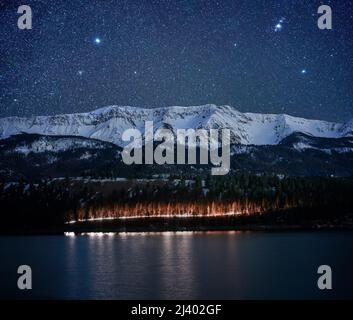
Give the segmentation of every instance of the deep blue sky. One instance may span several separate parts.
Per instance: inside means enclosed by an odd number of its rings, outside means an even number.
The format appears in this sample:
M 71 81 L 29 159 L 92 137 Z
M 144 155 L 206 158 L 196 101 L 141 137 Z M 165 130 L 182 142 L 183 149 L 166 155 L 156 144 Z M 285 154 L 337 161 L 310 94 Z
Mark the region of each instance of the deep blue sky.
M 242 111 L 274 113 L 286 113 L 304 117 L 343 121 L 353 117 L 353 0 L 323 1 L 301 0 L 209 0 L 159 0 L 95 0 L 76 1 L 44 0 L 10 1 L 0 0 L 0 116 L 18 115 L 23 116 L 87 111 L 111 104 L 151 107 L 172 105 L 229 104 Z M 33 28 L 30 32 L 17 29 L 17 6 L 24 3 L 31 5 L 33 12 Z M 322 3 L 331 5 L 333 12 L 333 30 L 319 30 L 317 26 L 317 9 Z

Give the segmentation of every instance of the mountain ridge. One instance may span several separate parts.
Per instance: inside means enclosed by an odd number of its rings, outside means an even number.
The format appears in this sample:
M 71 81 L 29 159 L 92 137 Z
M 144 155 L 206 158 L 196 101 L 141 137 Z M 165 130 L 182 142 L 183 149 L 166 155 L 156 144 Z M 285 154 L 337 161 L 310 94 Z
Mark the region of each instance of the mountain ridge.
M 66 114 L 50 116 L 18 117 L 8 117 L 0 119 L 0 139 L 23 133 L 48 135 L 53 136 L 78 136 L 95 139 L 116 144 L 121 147 L 126 144 L 121 138 L 123 131 L 132 128 L 138 128 L 143 134 L 145 121 L 153 121 L 155 130 L 166 126 L 175 132 L 179 129 L 231 129 L 231 144 L 254 145 L 277 145 L 285 138 L 295 132 L 299 132 L 316 137 L 330 138 L 353 137 L 353 119 L 344 123 L 331 122 L 322 120 L 307 119 L 284 114 L 243 113 L 233 107 L 225 105 L 219 106 L 212 104 L 197 106 L 174 106 L 148 109 L 136 107 L 115 105 L 103 107 L 90 112 Z

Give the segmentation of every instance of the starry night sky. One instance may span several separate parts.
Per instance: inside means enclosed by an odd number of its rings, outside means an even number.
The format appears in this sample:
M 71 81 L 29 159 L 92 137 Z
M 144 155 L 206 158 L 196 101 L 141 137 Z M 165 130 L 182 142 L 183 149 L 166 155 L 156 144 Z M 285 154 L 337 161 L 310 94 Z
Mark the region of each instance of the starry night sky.
M 36 0 L 0 0 L 0 116 L 26 116 L 89 111 L 96 108 L 114 104 L 144 107 L 156 107 L 172 105 L 229 104 L 241 111 L 272 113 L 287 113 L 292 115 L 337 121 L 344 121 L 353 117 L 353 0 L 324 1 L 306 0 L 133 0 Z M 17 26 L 17 7 L 21 4 L 31 5 L 33 13 L 33 30 L 19 30 Z M 333 11 L 333 30 L 319 30 L 317 26 L 317 8 L 322 4 L 329 4 Z

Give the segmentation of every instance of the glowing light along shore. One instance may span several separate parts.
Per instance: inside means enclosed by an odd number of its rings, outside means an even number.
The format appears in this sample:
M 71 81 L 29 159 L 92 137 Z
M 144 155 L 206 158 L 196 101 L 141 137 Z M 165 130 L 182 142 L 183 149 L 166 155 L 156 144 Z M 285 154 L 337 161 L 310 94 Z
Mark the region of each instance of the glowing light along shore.
M 243 202 L 233 201 L 223 201 L 196 202 L 187 201 L 183 202 L 148 202 L 126 203 L 116 203 L 108 205 L 82 207 L 67 213 L 66 220 L 66 224 L 71 224 L 83 222 L 96 222 L 114 220 L 146 219 L 159 218 L 165 219 L 200 218 L 213 218 L 228 217 L 255 214 L 260 214 L 272 210 L 281 210 L 296 207 L 297 205 L 288 201 L 284 204 L 277 201 L 269 203 L 263 200 L 258 203 L 247 201 Z
M 241 212 L 228 212 L 226 213 L 218 213 L 205 215 L 203 214 L 188 214 L 190 213 L 181 214 L 169 215 L 171 214 L 151 215 L 138 215 L 132 216 L 110 217 L 106 217 L 92 218 L 84 219 L 72 220 L 65 223 L 67 224 L 73 224 L 81 222 L 87 222 L 117 220 L 139 219 L 160 218 L 184 218 L 201 217 L 205 217 L 209 218 L 216 217 L 235 216 L 244 214 Z

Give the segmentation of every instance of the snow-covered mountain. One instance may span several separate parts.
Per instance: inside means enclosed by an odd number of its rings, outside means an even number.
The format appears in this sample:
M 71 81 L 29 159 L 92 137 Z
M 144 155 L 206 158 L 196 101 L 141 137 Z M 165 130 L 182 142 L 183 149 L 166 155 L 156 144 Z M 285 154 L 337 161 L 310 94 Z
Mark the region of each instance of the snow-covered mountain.
M 154 121 L 154 130 L 161 128 L 168 128 L 176 132 L 177 129 L 222 129 L 229 128 L 232 133 L 232 143 L 246 145 L 276 145 L 294 132 L 302 133 L 310 136 L 324 138 L 332 138 L 353 137 L 353 120 L 346 123 L 337 123 L 318 120 L 310 120 L 282 114 L 269 114 L 243 113 L 230 106 L 219 106 L 208 104 L 210 105 L 184 107 L 178 106 L 148 109 L 125 106 L 112 106 L 101 108 L 91 112 L 50 116 L 42 116 L 22 118 L 16 117 L 0 118 L 0 139 L 4 139 L 16 134 L 27 133 L 54 136 L 77 136 L 110 142 L 122 147 L 125 143 L 121 139 L 123 131 L 130 128 L 136 128 L 144 132 L 145 121 Z

